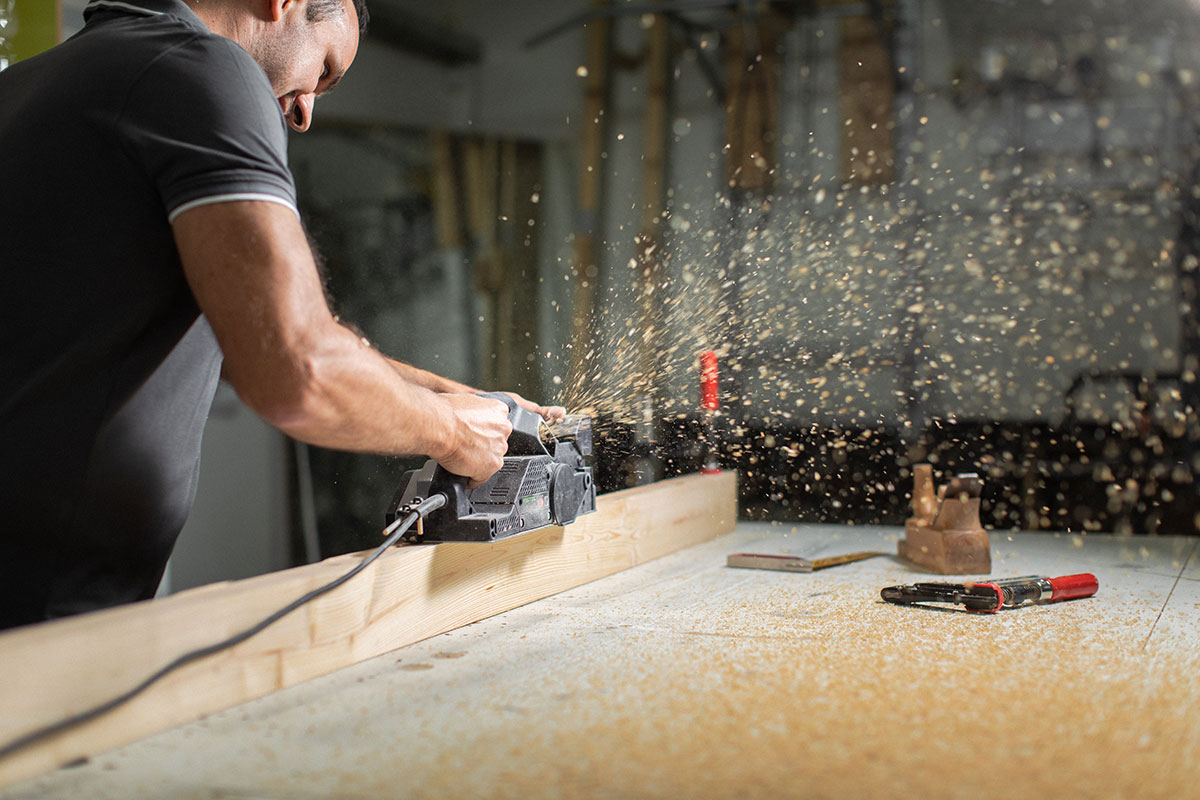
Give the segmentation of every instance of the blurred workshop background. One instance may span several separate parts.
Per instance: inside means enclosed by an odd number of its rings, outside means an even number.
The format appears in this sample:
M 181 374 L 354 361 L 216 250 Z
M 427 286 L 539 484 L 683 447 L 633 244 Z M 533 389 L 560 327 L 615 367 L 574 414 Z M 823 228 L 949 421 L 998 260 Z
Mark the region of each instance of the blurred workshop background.
M 903 524 L 914 462 L 931 462 L 939 476 L 976 471 L 986 479 L 983 519 L 991 529 L 1185 534 L 1200 528 L 1197 375 L 1200 227 L 1200 0 L 783 0 L 779 2 L 548 0 L 369 0 L 371 23 L 355 64 L 336 92 L 319 101 L 312 131 L 291 137 L 290 151 L 305 220 L 321 253 L 335 310 L 387 354 L 480 387 L 509 389 L 595 415 L 598 479 L 605 491 L 697 468 L 711 442 L 741 481 L 741 514 L 756 519 Z M 293 443 L 259 421 L 223 386 L 207 430 L 200 496 L 172 563 L 166 590 L 254 574 L 372 545 L 406 461 L 335 453 Z M 0 58 L 20 57 L 21 37 L 67 37 L 82 26 L 82 0 L 0 0 L 8 24 L 0 38 Z M 712 429 L 698 412 L 697 354 L 707 348 L 719 354 L 722 409 Z

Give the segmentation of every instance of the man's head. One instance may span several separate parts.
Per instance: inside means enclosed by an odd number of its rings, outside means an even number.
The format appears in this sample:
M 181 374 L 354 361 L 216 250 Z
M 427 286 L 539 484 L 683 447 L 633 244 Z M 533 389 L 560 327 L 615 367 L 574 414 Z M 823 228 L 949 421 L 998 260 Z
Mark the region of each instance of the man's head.
M 367 17 L 365 0 L 256 0 L 257 7 L 266 8 L 252 34 L 233 37 L 257 60 L 267 74 L 289 125 L 297 131 L 306 131 L 311 123 L 315 98 L 333 88 L 349 67 L 357 52 L 360 32 L 365 29 Z
M 331 16 L 344 13 L 344 7 L 341 0 L 310 0 L 306 10 L 306 16 L 309 22 L 318 22 Z M 353 6 L 357 14 L 359 31 L 360 35 L 365 34 L 369 17 L 366 5 L 366 0 L 353 0 Z

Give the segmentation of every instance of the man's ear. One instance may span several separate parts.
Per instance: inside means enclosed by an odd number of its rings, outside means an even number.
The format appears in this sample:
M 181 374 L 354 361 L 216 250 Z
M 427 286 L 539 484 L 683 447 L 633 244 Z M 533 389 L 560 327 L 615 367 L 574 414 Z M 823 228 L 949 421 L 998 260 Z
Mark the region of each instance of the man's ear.
M 298 0 L 260 0 L 266 7 L 266 18 L 272 22 L 279 22 L 292 7 L 298 5 Z

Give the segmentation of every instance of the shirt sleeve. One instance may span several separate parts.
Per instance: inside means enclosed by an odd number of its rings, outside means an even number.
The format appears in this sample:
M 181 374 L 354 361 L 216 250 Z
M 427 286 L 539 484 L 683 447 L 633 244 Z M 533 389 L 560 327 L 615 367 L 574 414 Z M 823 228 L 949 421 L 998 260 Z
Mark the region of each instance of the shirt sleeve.
M 214 36 L 199 36 L 160 55 L 135 82 L 122 113 L 121 126 L 134 161 L 142 164 L 160 196 L 169 219 L 196 205 L 229 200 L 254 199 L 281 203 L 296 211 L 296 190 L 287 162 L 287 127 L 265 73 L 249 55 L 232 41 Z

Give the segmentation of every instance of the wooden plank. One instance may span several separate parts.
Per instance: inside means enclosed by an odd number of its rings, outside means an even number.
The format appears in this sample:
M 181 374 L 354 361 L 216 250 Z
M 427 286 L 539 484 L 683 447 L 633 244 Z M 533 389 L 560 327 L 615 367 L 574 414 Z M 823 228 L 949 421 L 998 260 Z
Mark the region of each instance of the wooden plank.
M 235 648 L 182 668 L 130 703 L 99 719 L 41 742 L 0 761 L 0 787 L 157 732 L 559 592 L 731 531 L 736 523 L 736 477 L 731 471 L 718 474 L 687 476 L 601 496 L 596 511 L 565 528 L 554 527 L 491 544 L 453 543 L 396 547 L 345 585 L 323 596 Z M 127 689 L 180 654 L 234 634 L 301 595 L 345 573 L 362 555 L 355 554 L 245 580 L 206 586 L 170 597 L 11 631 L 0 636 L 0 742 L 8 742 L 29 731 L 95 705 Z
M 442 250 L 461 250 L 464 245 L 453 154 L 453 144 L 449 133 L 444 130 L 434 130 L 430 136 L 432 171 L 432 183 L 431 196 L 436 225 L 438 246 Z
M 520 368 L 525 365 L 524 357 L 528 352 L 523 348 L 518 356 L 517 347 L 522 344 L 516 311 L 516 295 L 528 300 L 530 294 L 538 296 L 537 287 L 515 286 L 525 276 L 515 263 L 518 253 L 514 247 L 516 210 L 518 199 L 518 145 L 513 139 L 504 139 L 499 143 L 497 201 L 497 214 L 492 223 L 496 228 L 500 257 L 497 264 L 501 269 L 494 292 L 492 320 L 493 328 L 492 347 L 492 381 L 486 385 L 513 387 L 518 392 L 535 395 L 527 385 L 518 386 L 513 379 Z
M 655 14 L 649 30 L 646 70 L 646 102 L 641 205 L 641 227 L 636 243 L 639 272 L 635 289 L 639 298 L 639 328 L 645 333 L 638 342 L 637 375 L 657 376 L 659 355 L 666 348 L 661 341 L 663 323 L 661 293 L 655 289 L 662 277 L 662 243 L 661 230 L 666 196 L 668 121 L 670 105 L 671 57 L 670 21 L 664 14 Z M 635 387 L 638 394 L 653 395 L 655 380 L 648 377 L 645 383 Z
M 611 93 L 610 62 L 613 35 L 611 21 L 605 16 L 587 22 L 587 50 L 585 95 L 580 148 L 580 169 L 576 227 L 573 243 L 575 281 L 569 374 L 573 384 L 586 379 L 593 349 L 596 320 L 596 287 L 599 282 L 600 265 L 597 243 L 604 188 L 603 156 L 608 135 L 607 110 Z M 601 11 L 609 6 L 609 0 L 594 0 L 593 7 Z
M 771 192 L 777 180 L 781 58 L 780 39 L 787 21 L 768 6 L 757 10 L 754 23 L 744 21 L 729 27 L 724 36 L 726 95 L 725 120 L 728 145 L 726 152 L 726 176 L 729 189 L 748 192 Z
M 548 279 L 539 260 L 542 225 L 536 223 L 542 219 L 543 209 L 540 198 L 542 183 L 543 144 L 535 142 L 511 142 L 511 155 L 505 159 L 505 170 L 511 170 L 512 178 L 504 184 L 502 214 L 508 218 L 502 222 L 500 243 L 509 257 L 509 275 L 500 304 L 506 313 L 502 341 L 509 356 L 506 372 L 500 371 L 501 379 L 494 385 L 507 387 L 527 396 L 546 396 L 551 377 L 544 373 L 547 360 L 539 356 L 539 344 L 544 338 L 541 334 L 541 308 L 545 301 L 541 286 Z
M 845 123 L 841 128 L 841 173 L 844 181 L 862 184 L 886 184 L 893 180 L 895 155 L 892 140 L 893 79 L 887 47 L 875 22 L 868 17 L 847 17 L 841 22 L 839 106 Z
M 499 295 L 505 285 L 507 272 L 504 253 L 499 246 L 497 235 L 497 190 L 499 167 L 499 141 L 493 137 L 467 139 L 464 143 L 464 167 L 469 228 L 473 247 L 472 268 L 475 289 L 482 299 L 483 312 L 480 316 L 476 351 L 479 355 L 475 368 L 482 384 L 492 386 L 500 384 L 496 360 L 489 356 L 499 350 L 501 302 Z

